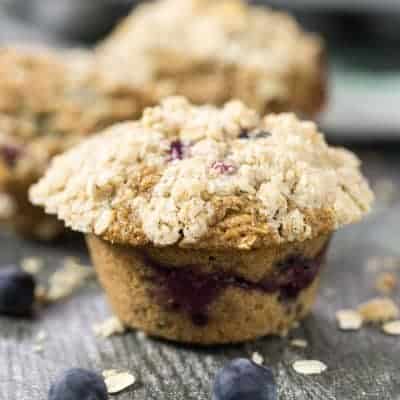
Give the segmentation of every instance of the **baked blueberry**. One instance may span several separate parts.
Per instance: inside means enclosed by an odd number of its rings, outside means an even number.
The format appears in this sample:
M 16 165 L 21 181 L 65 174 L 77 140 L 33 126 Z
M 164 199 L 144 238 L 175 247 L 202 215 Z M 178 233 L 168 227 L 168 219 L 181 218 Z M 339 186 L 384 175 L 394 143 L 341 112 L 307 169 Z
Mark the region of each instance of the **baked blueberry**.
M 27 316 L 32 313 L 35 297 L 34 298 L 35 288 L 35 281 L 33 276 L 15 267 L 7 267 L 5 268 L 0 268 L 0 314 L 5 314 L 15 316 Z
M 243 359 L 239 358 L 234 360 L 219 371 L 215 379 L 213 387 L 213 400 L 277 400 L 277 390 L 273 375 L 270 369 L 258 365 L 247 359 Z
M 74 368 L 66 371 L 56 379 L 56 380 L 50 387 L 48 400 L 107 400 L 108 398 L 106 386 L 102 377 L 96 373 L 88 370 L 78 368 Z

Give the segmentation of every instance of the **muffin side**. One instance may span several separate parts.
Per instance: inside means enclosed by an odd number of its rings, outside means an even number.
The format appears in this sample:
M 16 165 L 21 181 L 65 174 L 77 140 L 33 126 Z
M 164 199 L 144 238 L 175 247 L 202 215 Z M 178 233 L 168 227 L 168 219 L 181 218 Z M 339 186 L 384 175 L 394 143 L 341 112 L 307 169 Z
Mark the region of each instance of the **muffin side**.
M 293 325 L 307 315 L 313 305 L 319 282 L 321 269 L 324 264 L 329 238 L 325 237 L 291 245 L 257 250 L 256 254 L 246 251 L 226 251 L 212 252 L 201 250 L 188 252 L 176 247 L 159 249 L 151 248 L 134 248 L 112 245 L 92 235 L 86 238 L 99 278 L 118 317 L 128 326 L 141 329 L 152 335 L 171 340 L 201 344 L 231 343 L 240 342 L 267 335 L 285 335 Z M 237 266 L 232 266 L 232 260 L 241 259 Z M 174 265 L 169 264 L 174 253 Z M 231 270 L 224 270 L 223 264 Z

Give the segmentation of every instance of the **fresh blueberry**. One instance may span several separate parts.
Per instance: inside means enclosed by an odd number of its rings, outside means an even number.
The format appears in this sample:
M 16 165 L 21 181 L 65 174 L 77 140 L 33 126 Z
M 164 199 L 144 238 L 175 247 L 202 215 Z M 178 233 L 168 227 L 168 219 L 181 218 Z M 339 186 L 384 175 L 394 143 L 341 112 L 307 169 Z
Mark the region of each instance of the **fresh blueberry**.
M 35 297 L 35 282 L 33 276 L 15 267 L 7 267 L 5 268 L 0 268 L 0 314 L 5 314 L 13 316 L 28 316 L 32 313 Z
M 66 371 L 51 385 L 49 392 L 48 400 L 107 400 L 108 398 L 107 389 L 103 378 L 94 372 L 78 368 L 74 368 Z
M 270 369 L 258 365 L 247 359 L 243 359 L 239 358 L 234 360 L 219 371 L 214 381 L 213 390 L 213 400 L 277 400 L 277 390 L 273 375 Z

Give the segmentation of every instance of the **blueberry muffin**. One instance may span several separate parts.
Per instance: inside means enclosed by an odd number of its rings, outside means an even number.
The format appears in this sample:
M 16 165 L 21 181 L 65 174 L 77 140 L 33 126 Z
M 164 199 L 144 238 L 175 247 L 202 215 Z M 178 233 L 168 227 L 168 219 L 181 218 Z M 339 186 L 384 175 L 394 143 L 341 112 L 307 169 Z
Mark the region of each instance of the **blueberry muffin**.
M 373 196 L 359 169 L 359 160 L 345 149 L 329 147 L 313 122 L 299 121 L 293 114 L 272 114 L 264 118 L 238 101 L 229 102 L 221 109 L 210 106 L 192 106 L 185 98 L 167 98 L 160 106 L 146 109 L 141 120 L 117 125 L 55 158 L 46 174 L 29 192 L 33 204 L 44 206 L 47 213 L 56 215 L 73 229 L 85 233 L 95 267 L 116 313 L 124 323 L 153 335 L 177 341 L 204 344 L 240 342 L 269 334 L 284 334 L 311 310 L 316 294 L 320 275 L 332 233 L 340 226 L 359 221 L 370 208 Z
M 92 54 L 81 51 L 58 53 L 46 49 L 14 48 L 1 48 L 0 54 L 0 221 L 9 225 L 24 233 L 42 238 L 52 237 L 59 231 L 61 226 L 55 219 L 45 215 L 41 209 L 33 207 L 28 200 L 28 187 L 42 175 L 50 160 L 54 155 L 63 151 L 86 135 L 119 121 L 138 117 L 144 106 L 145 96 L 137 90 L 119 86 L 96 68 Z
M 265 7 L 250 5 L 240 0 L 158 0 L 139 6 L 97 49 L 99 63 L 107 65 L 121 78 L 139 87 L 146 86 L 155 98 L 159 99 L 168 95 L 183 95 L 196 104 L 212 103 L 220 105 L 232 99 L 238 98 L 261 113 L 291 111 L 310 116 L 318 112 L 324 103 L 326 82 L 323 45 L 317 36 L 303 32 L 294 19 L 285 13 L 277 12 Z

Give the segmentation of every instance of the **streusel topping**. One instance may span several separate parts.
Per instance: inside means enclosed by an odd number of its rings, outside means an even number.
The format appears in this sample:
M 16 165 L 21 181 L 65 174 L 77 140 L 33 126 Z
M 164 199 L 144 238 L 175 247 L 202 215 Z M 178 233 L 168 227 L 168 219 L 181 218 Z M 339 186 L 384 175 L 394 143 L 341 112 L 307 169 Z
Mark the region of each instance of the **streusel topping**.
M 58 52 L 43 48 L 18 47 L 18 48 L 0 48 L 0 188 L 8 180 L 32 179 L 41 175 L 53 155 L 62 151 L 74 144 L 83 136 L 110 125 L 114 122 L 137 117 L 142 110 L 142 105 L 136 93 L 126 89 L 120 90 L 112 86 L 112 81 L 97 69 L 93 57 L 89 52 L 81 50 Z
M 55 158 L 44 178 L 31 189 L 30 196 L 34 204 L 45 206 L 47 213 L 55 214 L 74 230 L 96 234 L 109 241 L 134 245 L 154 244 L 161 246 L 176 244 L 185 247 L 233 247 L 245 249 L 290 241 L 303 241 L 358 220 L 369 210 L 373 196 L 359 169 L 359 160 L 345 149 L 329 147 L 313 122 L 299 121 L 293 114 L 270 115 L 264 118 L 238 101 L 230 102 L 220 109 L 210 106 L 193 106 L 183 98 L 173 97 L 165 100 L 160 106 L 147 109 L 140 121 L 120 124 L 95 137 L 91 138 L 64 154 Z
M 254 97 L 261 102 L 249 99 L 247 104 L 264 106 L 268 100 L 285 101 L 301 92 L 304 86 L 310 90 L 309 82 L 316 80 L 322 69 L 320 60 L 322 51 L 321 41 L 314 35 L 304 33 L 297 22 L 287 14 L 273 11 L 265 7 L 254 6 L 240 0 L 160 0 L 140 5 L 98 49 L 99 63 L 107 66 L 110 73 L 114 72 L 124 80 L 137 85 L 152 84 L 153 94 L 162 96 L 179 94 L 186 96 L 193 91 L 193 83 L 182 84 L 187 77 L 195 77 L 203 82 L 203 92 L 208 93 L 208 103 L 213 95 L 219 101 L 221 96 L 226 100 L 235 96 L 222 93 L 230 90 L 218 88 L 218 82 L 231 81 L 231 86 L 238 86 L 237 80 L 248 82 Z M 201 77 L 213 76 L 215 88 L 209 88 L 207 79 Z M 241 93 L 231 89 L 237 96 Z M 303 97 L 307 98 L 308 94 L 304 92 Z M 249 88 L 242 87 L 242 92 Z

